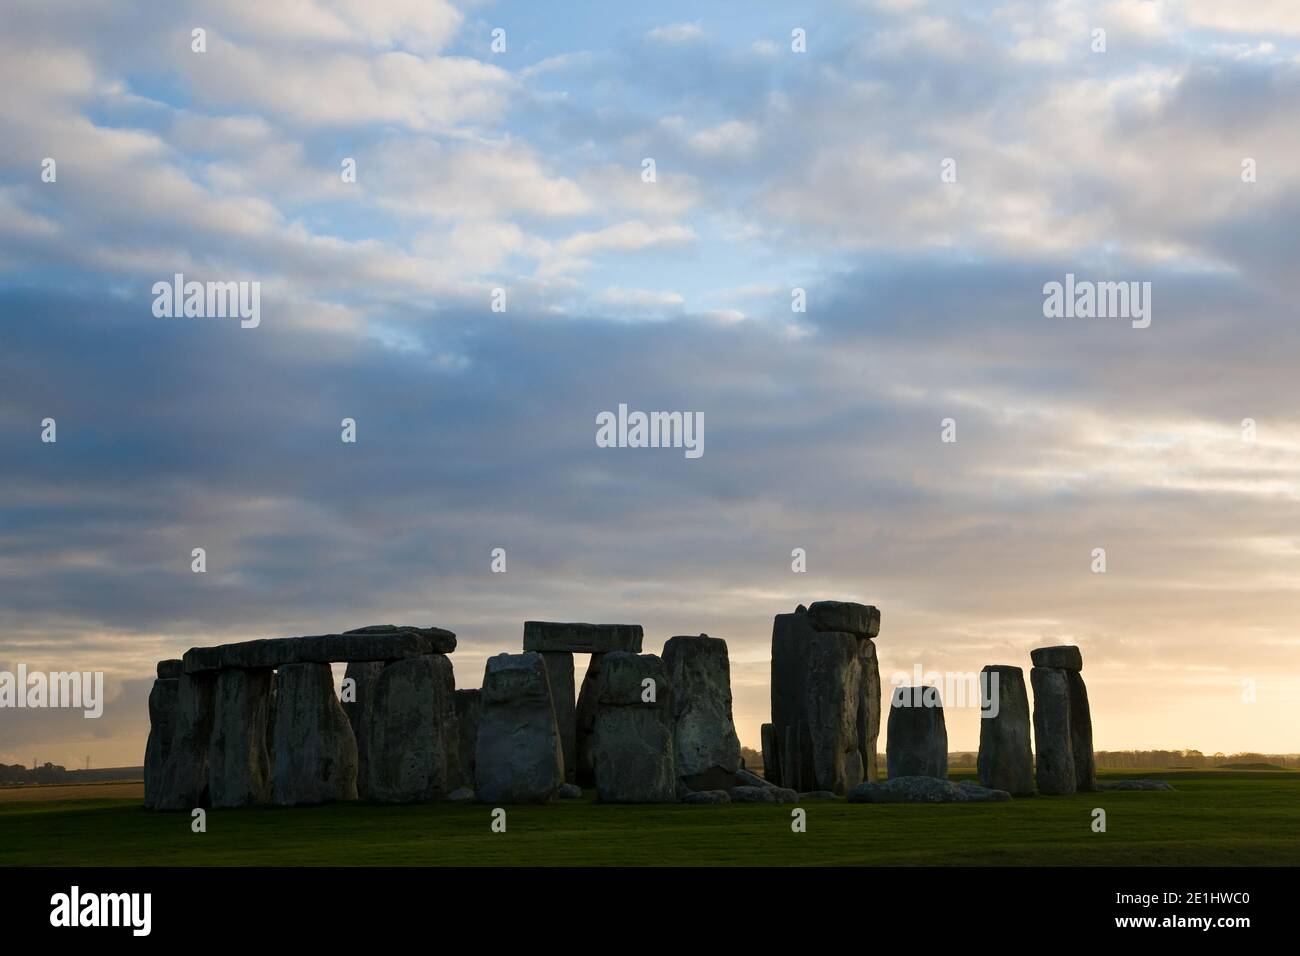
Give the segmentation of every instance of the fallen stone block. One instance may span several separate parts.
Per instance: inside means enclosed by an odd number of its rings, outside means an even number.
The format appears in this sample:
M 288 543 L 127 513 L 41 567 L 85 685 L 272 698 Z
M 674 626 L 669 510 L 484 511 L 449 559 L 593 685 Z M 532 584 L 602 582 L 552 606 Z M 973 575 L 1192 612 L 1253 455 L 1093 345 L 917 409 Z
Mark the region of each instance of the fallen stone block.
M 687 793 L 682 799 L 682 803 L 693 804 L 729 804 L 731 799 L 727 790 L 715 790 L 693 791 Z
M 1124 780 L 1103 782 L 1097 784 L 1096 789 L 1102 791 L 1173 791 L 1177 789 L 1167 782 L 1149 779 Z
M 904 776 L 881 781 L 863 783 L 847 795 L 850 803 L 943 803 L 966 802 L 1004 802 L 1011 799 L 1010 794 L 1003 791 L 993 790 L 969 783 L 960 785 L 930 776 Z
M 737 786 L 728 791 L 729 800 L 734 803 L 776 803 L 776 788 L 745 786 Z

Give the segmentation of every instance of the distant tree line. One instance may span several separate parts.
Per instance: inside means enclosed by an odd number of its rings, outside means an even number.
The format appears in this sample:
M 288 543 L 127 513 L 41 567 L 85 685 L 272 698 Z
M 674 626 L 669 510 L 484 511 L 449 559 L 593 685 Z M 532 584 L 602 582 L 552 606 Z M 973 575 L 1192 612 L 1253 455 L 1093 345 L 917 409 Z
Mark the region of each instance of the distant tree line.
M 20 764 L 11 765 L 0 763 L 0 786 L 61 783 L 67 781 L 69 772 L 65 767 L 47 762 L 43 765 L 33 768 L 26 767 Z
M 1096 767 L 1109 769 L 1154 768 L 1211 768 L 1231 764 L 1269 764 L 1281 767 L 1300 767 L 1300 754 L 1268 754 L 1249 752 L 1227 754 L 1220 752 L 1205 754 L 1198 750 L 1132 750 L 1128 751 L 1096 751 Z

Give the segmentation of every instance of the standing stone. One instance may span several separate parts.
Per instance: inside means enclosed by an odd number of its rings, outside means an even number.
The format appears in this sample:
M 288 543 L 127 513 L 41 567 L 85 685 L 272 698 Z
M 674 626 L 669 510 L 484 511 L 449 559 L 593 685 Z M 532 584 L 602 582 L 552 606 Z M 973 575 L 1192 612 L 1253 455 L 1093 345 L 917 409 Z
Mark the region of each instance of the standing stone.
M 155 807 L 161 810 L 187 810 L 208 806 L 208 753 L 214 713 L 215 674 L 183 674 L 178 680 L 174 727 L 171 746 L 163 771 Z
M 697 636 L 676 636 L 665 643 L 662 661 L 672 693 L 671 709 L 675 772 L 679 778 L 689 777 L 712 768 L 733 772 L 740 767 L 740 744 L 734 727 L 728 653 L 726 641 L 701 634 Z
M 179 680 L 175 678 L 160 678 L 155 680 L 149 699 L 150 730 L 147 742 L 144 764 L 144 807 L 151 809 L 155 808 L 163 786 L 164 770 L 171 749 L 176 720 L 176 712 Z
M 828 790 L 843 795 L 863 780 L 864 760 L 859 743 L 858 717 L 863 671 L 859 657 L 858 636 L 847 632 L 816 630 L 807 611 L 776 615 L 773 629 L 771 683 L 773 728 L 782 751 L 781 785 L 801 792 Z
M 461 774 L 460 787 L 472 790 L 475 783 L 475 751 L 482 710 L 480 689 L 457 689 L 454 698 L 458 735 L 458 748 Z
M 275 763 L 273 775 L 273 799 L 276 804 L 291 805 L 353 800 L 357 799 L 357 745 L 351 726 L 334 691 L 331 667 L 324 663 L 295 663 L 278 667 L 276 678 Z
M 1034 791 L 1034 774 L 1030 735 L 1030 713 L 1026 686 L 1022 668 L 1004 665 L 984 666 L 981 676 L 981 704 L 980 741 L 977 765 L 980 783 L 987 788 L 1007 791 L 1014 796 L 1031 795 Z
M 526 621 L 524 625 L 523 648 L 527 651 L 549 652 L 604 653 L 614 651 L 641 652 L 644 632 L 640 625 L 602 624 Z
M 673 693 L 663 661 L 657 655 L 611 652 L 602 662 L 597 693 L 597 711 L 592 746 L 596 791 L 601 802 L 630 803 L 676 802 L 677 796 L 672 721 Z
M 893 694 L 888 722 L 887 757 L 887 772 L 890 779 L 908 776 L 922 776 L 947 779 L 947 736 L 942 703 L 936 686 L 897 687 Z
M 594 786 L 595 780 L 592 747 L 597 707 L 596 689 L 599 681 L 603 653 L 592 653 L 579 693 L 575 714 L 576 783 L 583 787 Z
M 875 781 L 879 778 L 878 763 L 878 742 L 881 720 L 881 697 L 882 691 L 876 647 L 870 638 L 858 637 L 858 653 L 860 670 L 859 697 L 857 720 L 857 735 L 863 770 L 863 780 L 867 782 Z M 878 631 L 878 614 L 875 624 Z
M 209 745 L 208 766 L 210 801 L 213 808 L 239 807 L 264 804 L 270 801 L 272 785 L 270 757 L 266 745 L 273 672 L 265 669 L 247 670 L 231 668 L 217 672 L 213 727 Z
M 374 711 L 376 685 L 385 667 L 385 662 L 349 661 L 345 674 L 345 681 L 352 680 L 351 693 L 345 692 L 341 701 L 341 705 L 349 721 L 357 744 L 358 758 L 358 795 L 362 800 L 380 799 L 368 793 L 368 779 L 367 775 L 368 723 Z
M 576 782 L 577 772 L 575 684 L 573 653 L 569 652 L 546 651 L 541 653 L 546 667 L 557 724 L 561 740 L 564 763 L 565 780 L 570 783 Z
M 382 802 L 427 802 L 444 797 L 459 787 L 461 780 L 452 662 L 444 655 L 436 654 L 395 661 L 385 666 L 373 686 L 374 703 L 364 722 L 366 742 L 362 747 L 367 755 L 364 791 L 369 799 Z
M 1034 667 L 1030 670 L 1034 699 L 1033 720 L 1036 751 L 1035 770 L 1037 788 L 1040 793 L 1052 795 L 1076 793 L 1077 784 L 1072 745 L 1069 684 L 1066 671 L 1058 668 Z
M 770 723 L 763 723 L 761 727 L 761 741 L 763 761 L 763 774 L 765 779 L 780 786 L 780 756 L 774 726 Z
M 481 697 L 482 711 L 477 739 L 475 761 L 476 798 L 482 802 L 496 804 L 521 803 L 545 803 L 554 800 L 564 780 L 562 748 L 544 661 L 537 651 L 519 654 L 498 654 L 487 661 Z
M 1066 676 L 1069 699 L 1071 746 L 1077 791 L 1084 792 L 1096 790 L 1096 773 L 1091 720 L 1087 690 L 1080 672 L 1067 669 Z

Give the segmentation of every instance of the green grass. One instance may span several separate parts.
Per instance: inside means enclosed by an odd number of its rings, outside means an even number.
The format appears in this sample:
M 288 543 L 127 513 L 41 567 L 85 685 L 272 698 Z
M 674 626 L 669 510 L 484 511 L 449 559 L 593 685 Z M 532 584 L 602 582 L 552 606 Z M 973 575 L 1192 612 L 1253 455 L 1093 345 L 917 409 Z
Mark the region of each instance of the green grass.
M 807 833 L 791 833 L 791 807 L 775 805 L 691 806 L 613 806 L 582 800 L 541 807 L 509 807 L 505 835 L 490 832 L 490 806 L 455 804 L 385 806 L 349 804 L 297 809 L 271 808 L 208 812 L 208 833 L 192 834 L 189 813 L 146 813 L 133 798 L 0 802 L 0 865 L 115 866 L 182 865 L 674 865 L 1300 865 L 1300 772 L 1104 772 L 1101 778 L 1147 777 L 1171 780 L 1178 792 L 1112 792 L 1020 799 L 1008 804 L 871 805 L 807 802 Z M 1090 831 L 1092 808 L 1107 810 L 1107 833 Z M 973 773 L 953 773 L 954 779 L 973 779 Z

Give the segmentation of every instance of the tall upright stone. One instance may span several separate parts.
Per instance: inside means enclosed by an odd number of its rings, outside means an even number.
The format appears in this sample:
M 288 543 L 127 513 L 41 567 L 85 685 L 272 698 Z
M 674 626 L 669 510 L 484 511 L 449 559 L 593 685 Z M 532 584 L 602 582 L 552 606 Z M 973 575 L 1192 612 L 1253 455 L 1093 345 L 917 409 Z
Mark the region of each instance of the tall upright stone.
M 611 652 L 602 662 L 597 693 L 597 711 L 592 745 L 596 791 L 601 802 L 634 803 L 674 802 L 677 798 L 677 777 L 674 767 L 673 722 L 672 713 L 673 691 L 663 662 L 657 655 Z
M 426 802 L 442 798 L 459 787 L 462 778 L 459 763 L 459 738 L 455 710 L 453 668 L 446 655 L 436 654 L 395 661 L 384 667 L 373 686 L 374 704 L 364 723 L 366 742 L 363 748 L 367 755 L 364 791 L 368 799 L 383 802 Z
M 977 764 L 980 783 L 984 787 L 1006 791 L 1015 796 L 1034 794 L 1034 768 L 1030 737 L 1030 712 L 1024 675 L 1021 668 L 1007 665 L 987 665 L 981 671 L 981 701 L 980 740 Z
M 675 636 L 666 642 L 661 660 L 672 692 L 671 709 L 675 772 L 679 778 L 687 778 L 714 768 L 734 773 L 740 766 L 740 745 L 734 726 L 728 652 L 726 641 L 702 634 L 697 636 Z
M 860 670 L 859 697 L 857 720 L 857 739 L 863 767 L 863 780 L 873 782 L 879 780 L 878 761 L 878 744 L 881 721 L 881 702 L 882 688 L 876 647 L 872 639 L 860 636 L 857 643 Z M 879 625 L 878 613 L 874 622 L 877 630 Z
M 147 741 L 144 764 L 144 804 L 146 808 L 154 809 L 163 786 L 164 770 L 171 748 L 176 722 L 176 713 L 179 682 L 178 678 L 160 678 L 155 681 L 149 697 L 150 730 Z
M 1033 713 L 1035 752 L 1035 775 L 1038 792 L 1050 795 L 1062 795 L 1076 792 L 1077 785 L 1071 729 L 1070 694 L 1067 672 L 1059 668 L 1034 666 L 1031 670 L 1031 681 L 1034 697 Z
M 375 690 L 380 676 L 386 666 L 384 662 L 366 661 L 349 661 L 345 673 L 345 688 L 341 700 L 341 705 L 347 717 L 357 744 L 358 758 L 358 795 L 362 800 L 381 799 L 368 793 L 368 725 L 375 706 Z
M 575 782 L 584 788 L 595 784 L 594 764 L 592 746 L 597 710 L 597 699 L 596 690 L 605 653 L 593 653 L 590 657 L 579 694 L 575 712 L 575 749 L 576 761 Z
M 942 702 L 937 688 L 932 686 L 896 687 L 892 696 L 887 731 L 887 772 L 890 779 L 906 776 L 924 776 L 947 780 L 947 737 Z
M 575 783 L 577 774 L 575 681 L 573 652 L 546 651 L 541 653 L 547 670 L 548 680 L 552 695 L 558 731 L 560 735 L 564 762 L 565 781 Z
M 1069 698 L 1070 716 L 1071 750 L 1075 772 L 1076 790 L 1080 792 L 1089 792 L 1097 789 L 1095 760 L 1090 709 L 1086 687 L 1080 671 L 1065 671 Z
M 218 672 L 216 680 L 213 725 L 209 746 L 208 763 L 209 795 L 212 808 L 226 808 L 258 805 L 270 803 L 272 786 L 270 757 L 266 743 L 274 673 L 267 669 L 250 670 L 230 668 Z
M 862 700 L 863 665 L 859 653 L 859 638 L 869 636 L 866 632 L 878 626 L 866 606 L 832 602 L 818 602 L 819 614 L 816 618 L 805 608 L 775 617 L 773 629 L 771 683 L 773 732 L 781 753 L 781 786 L 802 791 L 826 790 L 843 795 L 861 782 L 865 771 L 858 716 Z M 833 626 L 854 626 L 864 632 L 817 630 L 816 621 Z
M 780 786 L 780 755 L 773 723 L 763 723 L 760 728 L 763 763 L 763 775 L 766 780 Z
M 275 762 L 273 774 L 273 800 L 279 806 L 357 800 L 357 745 L 351 726 L 334 690 L 331 667 L 324 663 L 293 663 L 279 667 L 276 674 Z
M 520 654 L 498 654 L 487 661 L 481 697 L 482 708 L 475 755 L 476 799 L 486 803 L 546 803 L 555 799 L 564 780 L 562 747 L 545 664 L 539 652 L 527 652 Z
M 162 774 L 162 782 L 154 806 L 161 810 L 191 810 L 197 807 L 207 807 L 209 799 L 208 758 L 210 737 L 213 724 L 216 679 L 214 674 L 182 674 L 178 679 L 174 727 L 171 746 Z
M 458 734 L 458 746 L 461 778 L 460 787 L 473 789 L 475 785 L 475 753 L 482 710 L 481 689 L 457 689 L 454 697 Z

